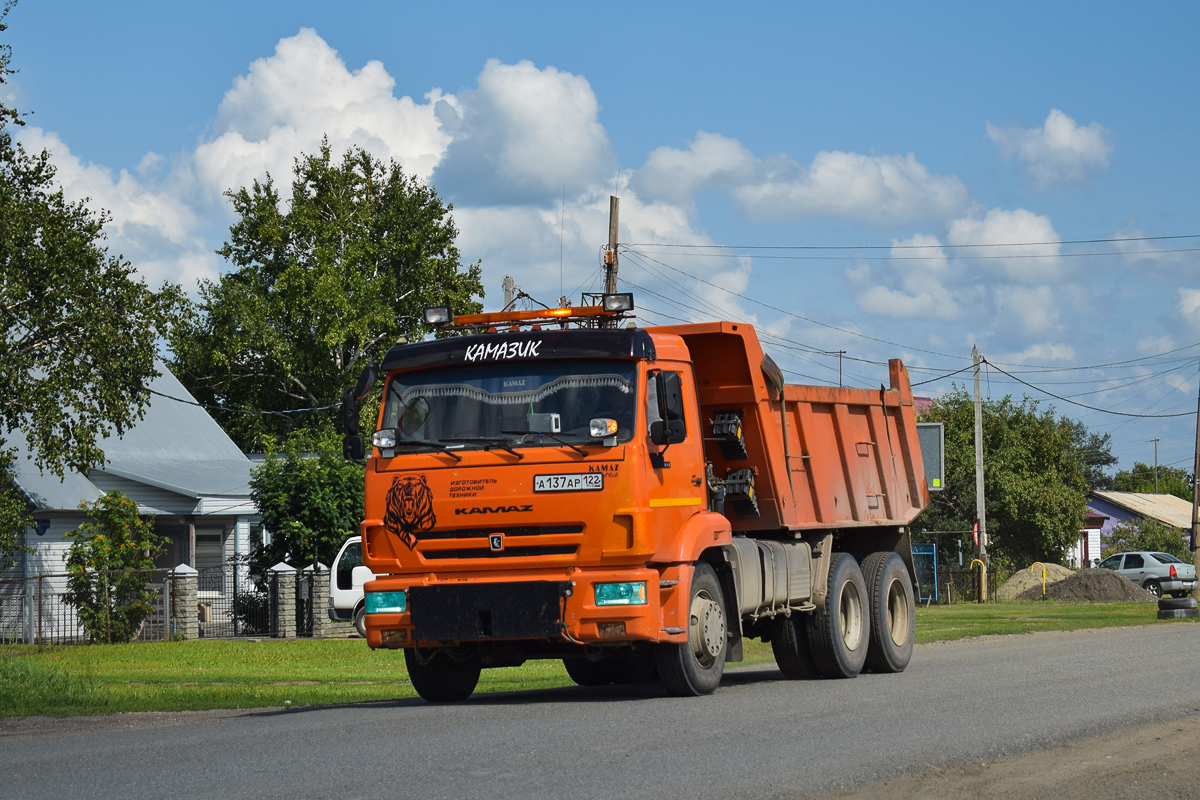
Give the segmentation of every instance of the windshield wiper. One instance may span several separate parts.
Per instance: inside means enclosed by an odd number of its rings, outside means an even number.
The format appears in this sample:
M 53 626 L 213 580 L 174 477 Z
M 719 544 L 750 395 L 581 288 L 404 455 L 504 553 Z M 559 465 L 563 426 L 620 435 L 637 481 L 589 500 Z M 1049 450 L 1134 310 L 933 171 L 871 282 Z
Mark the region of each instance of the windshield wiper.
M 476 437 L 469 437 L 467 438 L 447 438 L 439 439 L 440 442 L 471 444 L 480 444 L 484 445 L 484 450 L 489 451 L 494 448 L 501 449 L 510 453 L 515 456 L 520 460 L 524 458 L 524 454 L 517 452 L 511 445 L 511 440 L 498 438 Z
M 462 457 L 456 453 L 450 450 L 443 444 L 434 441 L 414 439 L 400 439 L 395 442 L 393 448 L 382 448 L 385 449 L 392 449 L 403 446 L 416 446 L 433 448 L 452 457 L 457 461 L 462 462 Z
M 582 456 L 586 457 L 589 453 L 580 447 L 565 440 L 554 434 L 543 431 L 523 430 L 505 430 L 500 433 L 515 435 L 533 435 L 544 436 L 560 444 L 573 450 Z

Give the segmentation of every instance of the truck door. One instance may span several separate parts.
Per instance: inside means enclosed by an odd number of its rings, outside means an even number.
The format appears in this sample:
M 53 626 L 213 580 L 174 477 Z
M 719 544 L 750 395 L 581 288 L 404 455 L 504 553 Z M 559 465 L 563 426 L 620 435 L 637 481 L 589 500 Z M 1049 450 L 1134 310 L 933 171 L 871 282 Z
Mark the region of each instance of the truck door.
M 675 370 L 668 366 L 647 371 L 646 429 L 643 434 L 647 443 L 648 505 L 652 511 L 655 529 L 663 532 L 679 530 L 690 516 L 705 509 L 706 488 L 704 482 L 704 466 L 701 454 L 701 433 L 695 390 L 688 365 L 680 364 Z

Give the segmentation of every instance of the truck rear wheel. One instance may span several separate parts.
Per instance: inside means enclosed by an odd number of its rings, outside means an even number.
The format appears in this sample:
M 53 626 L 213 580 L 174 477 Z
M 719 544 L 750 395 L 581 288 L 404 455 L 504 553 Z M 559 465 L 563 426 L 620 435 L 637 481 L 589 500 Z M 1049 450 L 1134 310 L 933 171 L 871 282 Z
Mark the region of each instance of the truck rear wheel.
M 911 579 L 902 559 L 894 552 L 877 552 L 867 556 L 862 565 L 871 612 L 871 627 L 866 666 L 874 672 L 898 673 L 903 671 L 911 659 L 915 634 L 915 603 Z
M 786 679 L 813 679 L 822 676 L 813 659 L 809 639 L 809 629 L 811 622 L 811 615 L 794 613 L 789 617 L 777 616 L 773 622 L 773 630 L 771 634 L 771 644 L 776 663 Z
M 724 600 L 719 581 L 712 567 L 701 561 L 695 565 L 690 593 L 688 631 L 688 641 L 681 644 L 659 644 L 655 651 L 655 661 L 660 679 L 670 694 L 677 696 L 697 696 L 713 692 L 720 683 L 723 673 L 728 642 Z
M 870 614 L 867 607 L 868 595 L 863 575 L 853 557 L 844 553 L 833 553 L 829 569 L 828 590 L 824 608 L 814 612 L 809 628 L 811 649 L 814 663 L 822 675 L 832 678 L 854 678 L 864 667 L 870 640 Z
M 464 700 L 472 694 L 478 682 L 483 664 L 477 652 L 455 657 L 443 649 L 425 650 L 418 648 L 405 648 L 404 653 L 409 677 L 417 693 L 428 702 L 443 702 Z

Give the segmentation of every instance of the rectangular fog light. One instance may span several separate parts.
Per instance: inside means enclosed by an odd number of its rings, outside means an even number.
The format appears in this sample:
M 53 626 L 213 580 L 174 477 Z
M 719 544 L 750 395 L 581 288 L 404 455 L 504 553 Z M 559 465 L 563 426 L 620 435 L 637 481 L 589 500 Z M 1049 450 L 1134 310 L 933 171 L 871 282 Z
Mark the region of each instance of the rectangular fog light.
M 647 603 L 646 582 L 622 582 L 620 583 L 607 583 L 595 584 L 595 602 L 597 606 L 632 605 L 643 605 Z
M 407 609 L 406 591 L 383 591 L 381 592 L 366 592 L 366 613 L 405 613 Z

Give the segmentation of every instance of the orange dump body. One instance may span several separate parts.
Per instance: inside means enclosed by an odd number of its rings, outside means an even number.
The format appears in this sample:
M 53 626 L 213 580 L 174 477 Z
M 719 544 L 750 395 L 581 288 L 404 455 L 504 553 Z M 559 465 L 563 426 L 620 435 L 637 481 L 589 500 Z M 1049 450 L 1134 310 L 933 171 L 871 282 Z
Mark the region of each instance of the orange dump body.
M 908 525 L 929 502 L 916 425 L 916 415 L 907 371 L 899 359 L 889 361 L 891 389 L 872 390 L 804 385 L 783 385 L 781 403 L 779 385 L 770 385 L 763 369 L 764 354 L 753 327 L 738 323 L 722 322 L 654 328 L 653 332 L 680 335 L 692 356 L 702 418 L 707 422 L 721 411 L 741 410 L 747 459 L 726 459 L 720 447 L 708 446 L 705 452 L 720 477 L 729 469 L 750 468 L 755 472 L 759 517 L 741 518 L 730 512 L 734 531 L 792 530 Z

